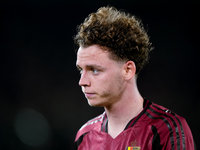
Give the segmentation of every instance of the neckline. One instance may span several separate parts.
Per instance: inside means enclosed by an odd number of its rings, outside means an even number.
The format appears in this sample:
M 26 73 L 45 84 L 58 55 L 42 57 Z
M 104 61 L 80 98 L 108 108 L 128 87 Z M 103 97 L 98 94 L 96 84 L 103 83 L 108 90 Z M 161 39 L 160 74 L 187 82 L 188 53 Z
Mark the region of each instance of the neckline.
M 134 126 L 135 124 L 146 111 L 152 103 L 148 100 L 144 99 L 143 108 L 143 110 L 135 117 L 130 120 L 126 126 L 123 131 L 130 128 Z M 108 119 L 106 113 L 104 112 L 103 120 L 101 126 L 101 131 L 107 133 L 108 133 Z

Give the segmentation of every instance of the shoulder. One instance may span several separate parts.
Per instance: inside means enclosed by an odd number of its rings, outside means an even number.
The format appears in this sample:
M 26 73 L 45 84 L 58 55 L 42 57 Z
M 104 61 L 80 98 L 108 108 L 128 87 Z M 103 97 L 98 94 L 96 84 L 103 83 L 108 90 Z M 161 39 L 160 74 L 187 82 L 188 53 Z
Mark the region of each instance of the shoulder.
M 172 132 L 175 132 L 177 136 L 178 135 L 180 134 L 180 137 L 187 138 L 192 138 L 192 134 L 189 126 L 185 118 L 164 107 L 156 104 L 153 104 L 152 107 L 156 108 L 154 109 L 154 113 L 157 113 L 158 117 L 159 115 L 161 116 L 157 118 L 161 119 L 167 126 L 167 129 Z
M 149 124 L 154 127 L 153 130 L 154 135 L 159 135 L 159 137 L 160 141 L 164 143 L 166 142 L 169 147 L 172 148 L 175 146 L 179 147 L 177 148 L 190 146 L 193 147 L 193 139 L 191 131 L 185 119 L 185 118 L 182 117 L 178 115 L 172 111 L 164 107 L 154 103 L 152 103 L 145 113 L 147 117 L 146 117 L 145 121 Z M 193 149 L 191 148 L 187 147 L 189 148 L 187 149 Z
M 170 126 L 173 127 L 173 126 L 177 127 L 177 126 L 181 128 L 183 125 L 184 127 L 186 123 L 187 124 L 184 118 L 178 115 L 169 109 L 157 104 L 153 103 L 152 103 L 145 113 L 148 117 L 150 121 L 153 125 L 158 127 L 163 125 L 163 124 L 167 125 L 165 127 L 169 128 Z
M 167 119 L 167 118 L 171 120 L 172 118 L 182 121 L 186 120 L 184 118 L 178 115 L 169 109 L 157 104 L 153 103 L 152 102 L 150 106 L 145 113 L 148 117 L 154 120 L 160 119 L 159 120 Z
M 105 113 L 102 114 L 88 121 L 78 130 L 75 140 L 76 141 L 83 135 L 84 135 L 89 132 L 94 128 L 99 125 L 101 125 L 103 118 L 105 114 Z

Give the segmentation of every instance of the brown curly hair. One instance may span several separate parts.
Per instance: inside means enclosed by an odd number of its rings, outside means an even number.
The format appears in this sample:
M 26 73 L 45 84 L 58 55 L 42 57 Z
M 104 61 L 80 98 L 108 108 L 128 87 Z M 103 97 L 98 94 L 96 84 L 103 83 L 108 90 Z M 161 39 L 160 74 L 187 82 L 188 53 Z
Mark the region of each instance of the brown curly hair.
M 149 57 L 149 53 L 152 49 L 150 41 L 149 43 L 149 38 L 140 20 L 136 19 L 136 17 L 128 13 L 120 11 L 113 7 L 102 7 L 98 9 L 96 13 L 92 13 L 85 19 L 83 23 L 78 26 L 78 34 L 74 37 L 74 41 L 78 46 L 87 47 L 96 44 L 102 47 L 110 52 L 113 59 L 118 60 L 128 61 L 130 60 L 134 62 L 136 66 L 136 74 L 138 74 L 143 67 L 148 61 Z

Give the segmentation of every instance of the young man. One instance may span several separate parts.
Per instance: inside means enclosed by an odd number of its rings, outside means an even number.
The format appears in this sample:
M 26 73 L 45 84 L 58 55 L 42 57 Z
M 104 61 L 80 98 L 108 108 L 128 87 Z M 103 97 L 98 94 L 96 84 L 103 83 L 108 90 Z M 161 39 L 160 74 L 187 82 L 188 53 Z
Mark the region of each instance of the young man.
M 80 71 L 81 77 L 79 83 L 85 96 L 87 99 L 90 106 L 105 107 L 105 112 L 101 115 L 89 121 L 81 127 L 77 134 L 75 141 L 78 143 L 78 150 L 164 150 L 194 150 L 194 143 L 191 131 L 184 118 L 183 118 L 163 107 L 153 103 L 148 100 L 143 99 L 138 90 L 136 82 L 138 74 L 142 68 L 148 61 L 148 55 L 152 48 L 149 38 L 142 25 L 134 16 L 119 11 L 112 7 L 102 7 L 95 13 L 90 14 L 79 27 L 77 35 L 75 37 L 75 41 L 79 46 L 77 53 L 77 60 L 76 65 Z

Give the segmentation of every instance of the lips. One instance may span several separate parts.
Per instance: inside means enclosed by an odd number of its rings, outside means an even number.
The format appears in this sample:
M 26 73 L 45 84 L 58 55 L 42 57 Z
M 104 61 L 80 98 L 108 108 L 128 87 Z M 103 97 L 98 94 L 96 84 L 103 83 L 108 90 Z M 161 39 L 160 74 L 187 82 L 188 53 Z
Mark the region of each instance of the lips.
M 90 98 L 94 97 L 95 93 L 85 92 L 84 91 L 85 97 Z

